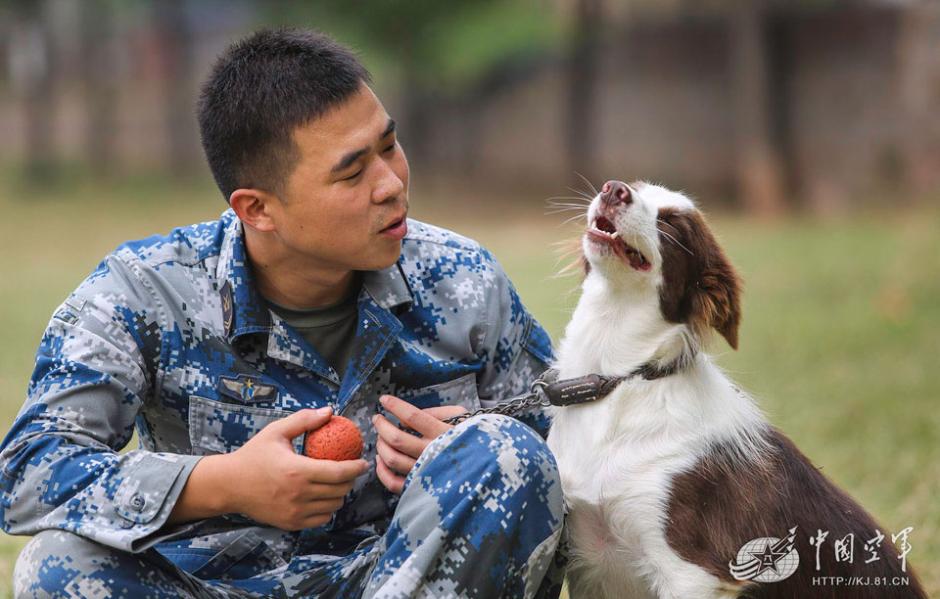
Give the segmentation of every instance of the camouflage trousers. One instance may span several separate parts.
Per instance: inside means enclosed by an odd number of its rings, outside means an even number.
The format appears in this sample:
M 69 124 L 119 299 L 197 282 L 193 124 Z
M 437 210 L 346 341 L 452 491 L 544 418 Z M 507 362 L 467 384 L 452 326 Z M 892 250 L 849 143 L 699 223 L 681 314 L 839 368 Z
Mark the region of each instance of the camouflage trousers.
M 561 588 L 565 557 L 558 549 L 563 527 L 563 499 L 555 461 L 543 440 L 528 427 L 508 417 L 487 415 L 471 418 L 430 443 L 409 476 L 386 534 L 368 539 L 346 555 L 293 555 L 288 563 L 246 578 L 201 578 L 188 573 L 173 562 L 173 555 L 160 553 L 160 546 L 135 554 L 119 551 L 64 531 L 46 530 L 32 538 L 20 555 L 14 573 L 15 597 L 241 597 L 498 598 L 557 597 Z

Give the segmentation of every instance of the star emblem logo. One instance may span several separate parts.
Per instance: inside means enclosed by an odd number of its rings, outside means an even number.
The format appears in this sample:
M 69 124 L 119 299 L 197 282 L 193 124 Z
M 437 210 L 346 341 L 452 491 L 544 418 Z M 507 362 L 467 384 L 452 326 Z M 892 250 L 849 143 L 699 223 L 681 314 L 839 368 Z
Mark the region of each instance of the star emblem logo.
M 763 537 L 750 540 L 740 548 L 734 560 L 729 562 L 729 571 L 736 580 L 743 581 L 754 580 L 758 582 L 776 582 L 791 576 L 799 564 L 799 555 L 795 547 L 795 539 L 797 527 L 793 527 L 788 530 L 788 534 L 784 538 L 770 537 Z
M 760 564 L 758 571 L 758 574 L 768 569 L 772 569 L 774 572 L 778 572 L 776 564 L 786 554 L 774 551 L 771 543 L 769 541 L 765 546 L 764 550 L 759 552 L 749 552 L 752 556 L 759 560 Z

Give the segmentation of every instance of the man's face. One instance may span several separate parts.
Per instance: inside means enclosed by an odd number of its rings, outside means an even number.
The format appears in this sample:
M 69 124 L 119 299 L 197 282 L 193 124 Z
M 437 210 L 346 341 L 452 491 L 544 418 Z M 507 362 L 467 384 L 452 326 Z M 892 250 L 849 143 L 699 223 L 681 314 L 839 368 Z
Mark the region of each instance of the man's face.
M 358 92 L 320 117 L 294 130 L 293 137 L 301 157 L 287 180 L 281 200 L 272 206 L 278 238 L 291 254 L 314 267 L 342 270 L 378 270 L 389 266 L 397 260 L 401 250 L 401 241 L 408 229 L 404 220 L 407 213 L 409 169 L 405 155 L 396 138 L 394 123 L 370 88 L 363 84 Z

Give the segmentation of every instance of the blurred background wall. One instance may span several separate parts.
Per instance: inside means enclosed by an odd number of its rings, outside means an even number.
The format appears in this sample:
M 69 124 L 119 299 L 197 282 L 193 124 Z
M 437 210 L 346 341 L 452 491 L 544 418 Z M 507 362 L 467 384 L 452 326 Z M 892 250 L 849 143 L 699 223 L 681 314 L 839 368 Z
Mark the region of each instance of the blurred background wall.
M 940 2 L 906 0 L 478 0 L 379 2 L 324 0 L 313 3 L 260 0 L 6 0 L 0 7 L 0 164 L 14 167 L 27 181 L 49 184 L 64 173 L 79 171 L 106 178 L 147 171 L 182 179 L 207 176 L 192 109 L 200 80 L 224 45 L 258 26 L 286 24 L 319 27 L 358 49 L 376 76 L 376 85 L 400 128 L 410 158 L 419 171 L 450 181 L 471 180 L 513 189 L 558 191 L 581 173 L 593 180 L 610 177 L 658 179 L 763 215 L 796 209 L 835 214 L 857 203 L 912 197 L 940 187 Z

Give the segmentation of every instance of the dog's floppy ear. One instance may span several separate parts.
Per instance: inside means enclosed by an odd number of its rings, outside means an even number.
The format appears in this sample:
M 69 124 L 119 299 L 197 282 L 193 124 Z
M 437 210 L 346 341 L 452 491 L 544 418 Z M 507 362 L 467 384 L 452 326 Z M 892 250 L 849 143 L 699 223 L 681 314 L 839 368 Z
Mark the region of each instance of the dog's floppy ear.
M 705 256 L 705 262 L 691 292 L 691 319 L 699 322 L 701 326 L 713 328 L 724 337 L 730 346 L 736 350 L 738 346 L 738 330 L 741 318 L 740 297 L 740 280 L 735 270 L 709 231 L 705 229 L 703 249 Z
M 718 244 L 700 213 L 694 210 L 662 209 L 659 213 L 661 254 L 663 283 L 660 292 L 661 309 L 668 321 L 685 323 L 699 335 L 705 334 L 709 328 L 713 328 L 724 337 L 732 348 L 737 349 L 740 318 L 740 280 L 732 265 Z

